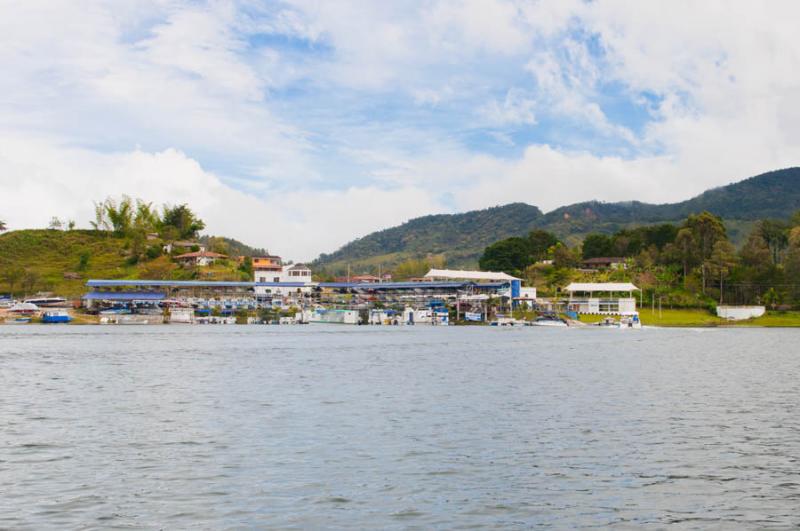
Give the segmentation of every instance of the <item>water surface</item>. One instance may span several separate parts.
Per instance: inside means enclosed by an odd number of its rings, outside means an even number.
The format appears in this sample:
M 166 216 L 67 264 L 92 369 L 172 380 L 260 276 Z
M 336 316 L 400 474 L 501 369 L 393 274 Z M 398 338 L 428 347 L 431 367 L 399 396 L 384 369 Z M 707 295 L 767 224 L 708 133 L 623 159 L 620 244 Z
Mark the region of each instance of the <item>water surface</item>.
M 601 527 L 756 528 L 800 526 L 800 334 L 792 330 L 572 330 L 525 328 L 273 326 L 30 327 L 0 327 L 0 528 L 330 528 Z

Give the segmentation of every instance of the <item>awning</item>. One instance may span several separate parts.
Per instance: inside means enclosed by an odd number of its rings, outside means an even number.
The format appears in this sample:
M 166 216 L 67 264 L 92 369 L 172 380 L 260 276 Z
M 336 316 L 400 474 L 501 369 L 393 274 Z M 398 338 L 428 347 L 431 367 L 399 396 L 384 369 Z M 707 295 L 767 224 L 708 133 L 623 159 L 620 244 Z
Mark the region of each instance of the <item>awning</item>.
M 93 291 L 95 292 L 90 292 L 83 296 L 83 300 L 96 300 L 119 301 L 158 301 L 162 300 L 166 297 L 166 293 L 156 292 L 115 292 Z

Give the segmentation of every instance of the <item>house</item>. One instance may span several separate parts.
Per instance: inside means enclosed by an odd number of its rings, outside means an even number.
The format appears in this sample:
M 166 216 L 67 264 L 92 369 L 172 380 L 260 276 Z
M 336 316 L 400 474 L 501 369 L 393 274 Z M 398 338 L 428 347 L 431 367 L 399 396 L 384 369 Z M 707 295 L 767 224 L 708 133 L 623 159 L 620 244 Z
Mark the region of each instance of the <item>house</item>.
M 627 269 L 626 257 L 595 257 L 583 261 L 583 265 L 586 269 L 595 270 L 603 270 L 607 269 L 618 270 L 623 270 Z
M 192 251 L 196 248 L 198 252 L 206 251 L 206 246 L 197 242 L 191 241 L 175 241 L 165 244 L 163 247 L 163 251 L 167 254 L 171 254 L 175 250 L 176 252 L 185 251 Z
M 376 283 L 381 282 L 381 278 L 377 276 L 365 274 L 363 275 L 356 275 L 351 277 L 349 281 L 356 283 Z
M 569 295 L 565 302 L 567 310 L 582 314 L 621 315 L 629 315 L 636 312 L 636 300 L 632 292 L 640 289 L 631 283 L 571 283 L 565 289 Z
M 281 257 L 269 256 L 253 258 L 254 264 L 254 281 L 258 284 L 255 288 L 255 294 L 262 296 L 269 296 L 276 295 L 283 296 L 293 294 L 310 292 L 312 285 L 312 273 L 309 267 L 303 264 L 293 264 L 281 265 Z M 256 259 L 260 260 L 256 266 Z
M 216 260 L 228 258 L 227 256 L 222 254 L 206 251 L 198 251 L 183 254 L 176 256 L 175 259 L 184 266 L 207 266 L 213 264 Z

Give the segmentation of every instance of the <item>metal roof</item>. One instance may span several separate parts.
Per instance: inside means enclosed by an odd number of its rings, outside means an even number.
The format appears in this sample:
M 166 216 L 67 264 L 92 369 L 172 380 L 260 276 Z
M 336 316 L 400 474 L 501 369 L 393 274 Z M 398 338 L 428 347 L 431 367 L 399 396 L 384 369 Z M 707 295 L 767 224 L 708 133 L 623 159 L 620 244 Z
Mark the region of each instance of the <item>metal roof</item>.
M 455 279 L 466 280 L 489 281 L 502 281 L 521 280 L 517 278 L 502 272 L 488 272 L 480 271 L 458 270 L 431 269 L 425 276 L 426 278 L 441 279 Z
M 631 283 L 571 283 L 564 289 L 569 292 L 626 292 L 638 290 L 640 289 Z
M 165 287 L 169 288 L 192 287 L 204 288 L 223 287 L 239 287 L 243 288 L 258 287 L 284 287 L 291 288 L 308 286 L 308 284 L 303 282 L 251 282 L 229 281 L 190 281 L 168 280 L 117 280 L 91 279 L 86 282 L 86 287 Z
M 502 287 L 505 283 L 493 284 L 484 284 L 478 285 L 471 282 L 427 282 L 394 282 L 374 283 L 352 282 L 326 282 L 319 283 L 319 287 L 324 288 L 342 288 L 366 290 L 392 290 L 403 289 L 407 290 L 414 289 L 457 289 L 472 285 L 476 287 L 491 288 Z
M 92 291 L 83 296 L 83 299 L 88 300 L 130 301 L 157 301 L 162 300 L 166 297 L 166 293 L 156 292 L 104 292 Z

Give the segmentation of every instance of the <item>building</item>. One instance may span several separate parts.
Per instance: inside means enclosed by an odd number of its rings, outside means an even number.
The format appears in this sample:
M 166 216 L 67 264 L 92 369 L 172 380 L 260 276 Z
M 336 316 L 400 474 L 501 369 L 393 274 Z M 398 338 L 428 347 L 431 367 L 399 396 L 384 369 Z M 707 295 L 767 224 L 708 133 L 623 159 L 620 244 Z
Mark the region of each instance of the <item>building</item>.
M 219 259 L 224 259 L 228 258 L 227 256 L 222 254 L 208 251 L 198 251 L 183 254 L 176 256 L 175 259 L 184 266 L 209 266 Z
M 254 258 L 254 282 L 259 283 L 269 283 L 270 285 L 256 286 L 255 293 L 260 297 L 277 295 L 284 296 L 301 293 L 308 293 L 313 286 L 312 279 L 312 273 L 309 267 L 303 264 L 297 264 L 281 265 L 281 257 L 270 256 L 268 257 L 257 257 L 260 264 L 256 267 L 256 258 Z
M 426 279 L 434 281 L 457 281 L 474 282 L 478 284 L 487 283 L 503 283 L 508 285 L 508 289 L 499 293 L 499 295 L 510 298 L 515 306 L 521 292 L 521 279 L 502 272 L 492 272 L 480 271 L 458 270 L 431 269 L 425 276 Z
M 350 277 L 350 282 L 361 283 L 376 283 L 381 282 L 381 278 L 377 276 L 366 274 L 361 275 L 357 275 Z
M 254 277 L 254 281 L 259 282 L 280 282 L 283 274 L 283 266 L 281 257 L 272 255 L 260 256 L 252 257 L 252 265 Z
M 608 269 L 615 270 L 623 270 L 627 269 L 627 265 L 626 258 L 622 257 L 595 257 L 583 261 L 584 268 L 594 270 L 604 270 Z
M 521 287 L 520 290 L 519 296 L 515 297 L 515 302 L 528 309 L 534 308 L 537 302 L 537 291 L 535 287 Z
M 432 269 L 423 277 L 427 280 L 440 281 L 451 281 L 458 280 L 463 281 L 486 282 L 504 282 L 519 281 L 520 279 L 502 272 L 489 272 L 481 271 L 459 270 Z
M 175 241 L 165 244 L 163 247 L 163 251 L 168 254 L 170 254 L 175 250 L 176 252 L 183 251 L 192 251 L 195 249 L 198 251 L 207 251 L 206 246 L 198 242 L 190 241 Z
M 582 314 L 621 315 L 632 314 L 636 312 L 636 300 L 632 292 L 640 289 L 631 283 L 571 283 L 564 289 L 568 294 L 568 298 L 565 302 L 567 310 Z

